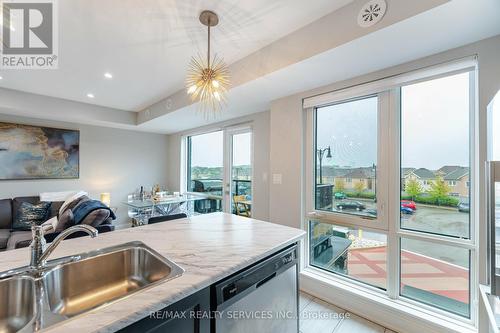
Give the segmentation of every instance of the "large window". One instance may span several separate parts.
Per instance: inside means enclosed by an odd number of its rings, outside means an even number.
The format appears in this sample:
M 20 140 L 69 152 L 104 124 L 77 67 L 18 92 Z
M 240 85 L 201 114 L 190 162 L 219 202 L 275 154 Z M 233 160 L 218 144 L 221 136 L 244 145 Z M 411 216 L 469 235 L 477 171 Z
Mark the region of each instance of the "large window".
M 474 273 L 477 244 L 474 233 L 474 174 L 473 170 L 474 124 L 474 72 L 464 71 L 458 74 L 455 67 L 452 74 L 438 73 L 431 78 L 408 76 L 410 81 L 391 81 L 386 90 L 377 86 L 371 96 L 367 87 L 358 87 L 317 98 L 318 104 L 311 104 L 307 117 L 310 128 L 308 161 L 312 164 L 307 188 L 311 189 L 308 201 L 309 265 L 332 274 L 341 279 L 348 279 L 377 289 L 387 297 L 399 299 L 471 323 L 475 309 L 471 305 L 476 297 L 476 291 L 470 288 Z

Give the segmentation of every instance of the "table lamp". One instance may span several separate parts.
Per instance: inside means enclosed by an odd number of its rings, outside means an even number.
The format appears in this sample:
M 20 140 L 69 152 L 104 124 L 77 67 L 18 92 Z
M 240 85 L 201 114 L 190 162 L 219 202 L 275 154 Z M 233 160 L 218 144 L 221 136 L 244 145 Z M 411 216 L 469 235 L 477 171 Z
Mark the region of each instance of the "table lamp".
M 107 207 L 110 207 L 111 198 L 110 197 L 110 193 L 101 193 L 100 196 L 100 201 L 104 203 Z

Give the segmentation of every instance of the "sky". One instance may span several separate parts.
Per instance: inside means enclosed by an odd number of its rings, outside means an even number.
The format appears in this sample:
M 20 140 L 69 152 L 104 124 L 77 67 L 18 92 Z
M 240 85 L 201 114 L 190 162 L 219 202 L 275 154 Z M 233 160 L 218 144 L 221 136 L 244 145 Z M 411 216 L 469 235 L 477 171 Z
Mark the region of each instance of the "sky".
M 221 131 L 214 132 L 191 137 L 192 143 L 192 153 L 191 162 L 192 166 L 211 167 L 223 167 L 223 132 Z M 250 165 L 251 157 L 251 132 L 237 134 L 233 136 L 233 166 Z
M 402 126 L 401 130 L 402 140 L 402 167 L 423 167 L 434 170 L 446 165 L 454 165 L 469 166 L 469 84 L 468 73 L 465 73 L 402 87 Z M 372 97 L 365 99 L 339 104 L 318 109 L 318 148 L 332 146 L 332 159 L 328 160 L 324 159 L 323 165 L 330 165 L 360 167 L 372 166 L 376 162 L 377 132 L 377 97 Z
M 318 149 L 323 149 L 331 146 L 332 159 L 323 158 L 323 165 L 349 166 L 353 167 L 370 166 L 377 163 L 377 97 L 370 98 L 319 108 L 317 112 L 317 145 Z
M 411 85 L 402 88 L 402 166 L 407 167 L 424 167 L 435 170 L 445 165 L 452 165 L 469 166 L 469 73 L 464 73 Z

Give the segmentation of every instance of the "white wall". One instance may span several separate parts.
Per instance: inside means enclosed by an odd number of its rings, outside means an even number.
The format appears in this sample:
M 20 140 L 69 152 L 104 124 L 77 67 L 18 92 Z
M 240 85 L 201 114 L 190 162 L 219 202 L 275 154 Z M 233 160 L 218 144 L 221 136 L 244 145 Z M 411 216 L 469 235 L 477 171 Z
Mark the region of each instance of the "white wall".
M 80 178 L 73 180 L 30 180 L 0 181 L 0 198 L 37 195 L 41 192 L 50 191 L 85 190 L 94 198 L 99 199 L 100 193 L 111 192 L 111 206 L 118 208 L 116 225 L 123 224 L 128 220 L 126 207 L 120 203 L 126 199 L 128 194 L 134 191 L 142 185 L 167 184 L 167 152 L 168 148 L 166 135 L 154 134 L 117 129 L 18 117 L 0 114 L 0 121 L 33 125 L 80 130 Z
M 302 208 L 303 204 L 302 200 L 303 186 L 302 178 L 303 174 L 303 144 L 304 138 L 303 134 L 304 118 L 305 114 L 302 110 L 302 99 L 298 96 L 293 96 L 275 101 L 271 104 L 270 120 L 271 124 L 270 139 L 270 177 L 271 181 L 270 186 L 270 221 L 292 227 L 301 228 Z M 281 184 L 274 184 L 273 179 L 273 175 L 281 175 Z
M 169 153 L 168 158 L 169 162 L 168 177 L 168 189 L 174 191 L 185 191 L 180 189 L 181 169 L 181 144 L 182 136 L 187 135 L 215 130 L 231 126 L 238 124 L 247 123 L 251 125 L 253 130 L 254 150 L 253 163 L 253 172 L 254 176 L 253 183 L 253 193 L 252 198 L 253 202 L 252 211 L 253 217 L 263 220 L 269 220 L 269 163 L 270 159 L 269 152 L 269 136 L 270 130 L 269 125 L 269 112 L 266 111 L 208 126 L 202 127 L 184 132 L 173 134 L 168 136 L 168 149 Z
M 487 231 L 486 220 L 485 175 L 483 167 L 487 157 L 487 107 L 496 94 L 500 89 L 500 35 L 472 44 L 407 63 L 358 77 L 280 99 L 271 103 L 270 168 L 270 178 L 275 174 L 283 174 L 283 181 L 280 185 L 270 183 L 270 221 L 300 228 L 303 214 L 299 211 L 303 203 L 303 158 L 304 112 L 302 108 L 302 99 L 307 97 L 364 83 L 424 67 L 437 64 L 472 55 L 477 54 L 479 63 L 478 84 L 478 106 L 479 114 L 477 135 L 480 148 L 476 151 L 477 167 L 479 178 L 475 189 L 479 196 L 479 204 L 476 219 L 479 223 L 477 232 L 479 233 L 478 241 L 481 258 L 486 258 Z M 486 260 L 480 260 L 479 265 L 479 283 L 487 283 L 486 266 Z M 485 324 L 483 312 L 480 323 Z

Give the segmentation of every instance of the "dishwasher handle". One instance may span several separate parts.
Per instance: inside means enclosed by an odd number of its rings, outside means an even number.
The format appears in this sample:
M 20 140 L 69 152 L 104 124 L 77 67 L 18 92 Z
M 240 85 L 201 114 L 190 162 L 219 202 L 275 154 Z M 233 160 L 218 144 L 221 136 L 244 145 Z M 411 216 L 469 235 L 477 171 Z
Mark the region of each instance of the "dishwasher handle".
M 275 271 L 274 273 L 273 273 L 267 277 L 263 279 L 256 284 L 256 288 L 258 288 L 271 280 L 277 275 Z

